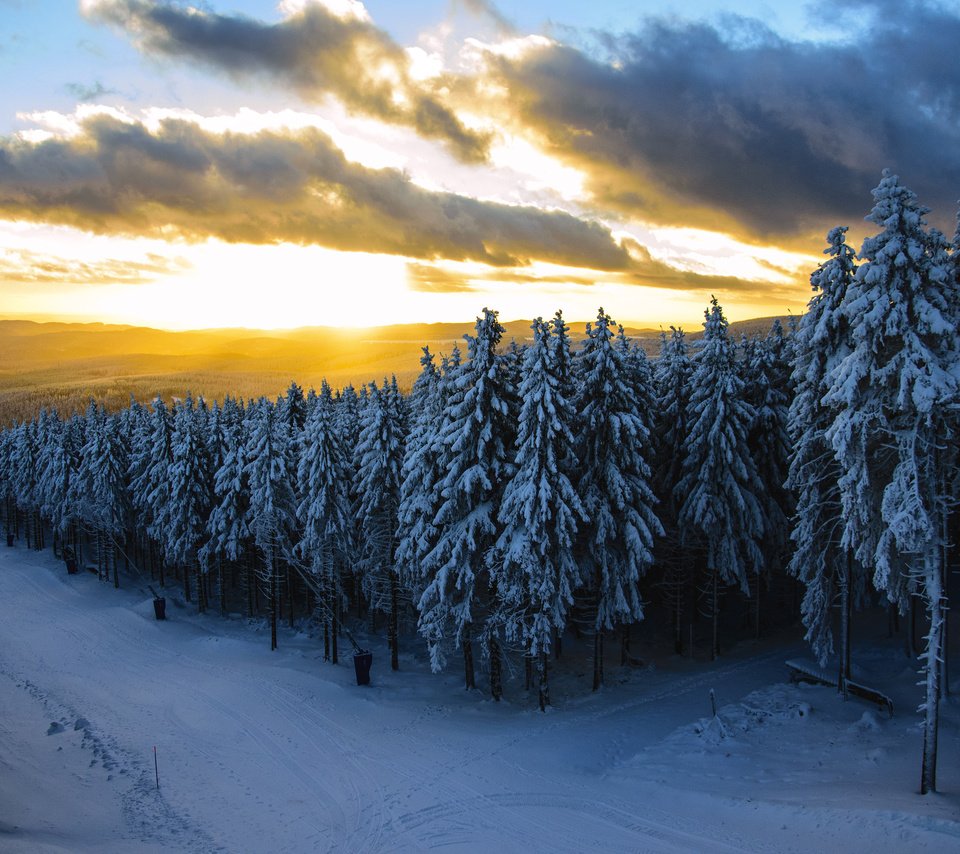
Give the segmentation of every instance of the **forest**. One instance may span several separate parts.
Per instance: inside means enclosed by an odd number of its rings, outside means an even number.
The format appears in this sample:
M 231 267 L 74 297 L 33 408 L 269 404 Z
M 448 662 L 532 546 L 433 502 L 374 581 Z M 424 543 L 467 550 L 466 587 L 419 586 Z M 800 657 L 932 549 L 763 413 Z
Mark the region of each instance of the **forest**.
M 809 310 L 784 330 L 777 321 L 765 337 L 733 338 L 718 300 L 711 301 L 695 348 L 678 327 L 661 334 L 660 354 L 651 359 L 602 308 L 577 346 L 561 313 L 532 322 L 532 343 L 507 342 L 496 311 L 485 309 L 464 344 L 438 356 L 424 346 L 420 373 L 408 395 L 390 377 L 364 386 L 304 391 L 295 381 L 279 399 L 157 399 L 110 412 L 92 402 L 84 414 L 47 410 L 0 433 L 0 496 L 8 539 L 70 555 L 119 586 L 122 573 L 137 574 L 162 587 L 175 583 L 198 609 L 268 618 L 275 648 L 279 621 L 313 620 L 328 658 L 336 664 L 349 623 L 361 619 L 387 634 L 395 670 L 401 642 L 424 642 L 436 671 L 458 657 L 467 689 L 483 674 L 490 697 L 501 699 L 504 667 L 519 662 L 542 710 L 550 703 L 550 665 L 566 639 L 593 644 L 592 689 L 604 681 L 604 638 L 619 634 L 623 659 L 628 658 L 631 627 L 654 618 L 669 627 L 677 653 L 690 654 L 696 644 L 715 658 L 731 640 L 801 619 L 816 658 L 838 662 L 840 687 L 850 679 L 850 625 L 854 610 L 880 604 L 922 622 L 925 690 L 921 792 L 935 791 L 939 702 L 946 692 L 947 572 L 956 536 L 958 383 L 960 374 L 960 227 L 952 240 L 928 225 L 916 195 L 885 171 L 867 219 L 879 229 L 855 251 L 841 226 L 827 234 L 826 260 L 812 273 Z

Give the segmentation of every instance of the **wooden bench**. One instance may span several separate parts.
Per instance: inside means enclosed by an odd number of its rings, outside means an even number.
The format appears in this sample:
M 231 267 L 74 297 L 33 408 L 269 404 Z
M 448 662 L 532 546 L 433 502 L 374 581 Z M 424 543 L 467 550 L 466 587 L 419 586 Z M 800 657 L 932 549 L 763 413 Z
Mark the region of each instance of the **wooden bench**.
M 838 684 L 838 677 L 832 676 L 812 662 L 796 660 L 789 660 L 785 662 L 790 674 L 791 683 L 805 682 L 811 684 L 820 684 L 836 688 Z
M 846 685 L 848 692 L 868 701 L 876 704 L 880 710 L 885 710 L 892 719 L 893 715 L 893 703 L 890 697 L 877 690 L 851 680 L 846 680 Z
M 789 660 L 785 663 L 790 673 L 790 680 L 795 683 L 802 682 L 824 685 L 835 688 L 839 688 L 839 675 L 833 675 L 819 667 L 815 663 L 801 660 Z M 879 709 L 887 712 L 889 716 L 893 717 L 893 703 L 890 697 L 875 689 L 858 682 L 847 679 L 846 684 L 847 692 L 876 705 Z

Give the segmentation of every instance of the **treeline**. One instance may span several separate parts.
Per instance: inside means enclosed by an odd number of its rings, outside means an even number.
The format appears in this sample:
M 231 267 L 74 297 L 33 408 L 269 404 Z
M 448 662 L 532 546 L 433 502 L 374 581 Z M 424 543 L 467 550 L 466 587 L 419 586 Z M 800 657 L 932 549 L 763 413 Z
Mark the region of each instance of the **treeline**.
M 385 621 L 393 668 L 398 666 L 402 623 L 415 623 L 438 670 L 458 651 L 467 688 L 476 686 L 476 655 L 498 700 L 506 657 L 521 656 L 543 709 L 549 701 L 549 665 L 566 629 L 588 635 L 594 644 L 593 688 L 602 683 L 604 636 L 657 613 L 668 616 L 678 653 L 694 643 L 694 625 L 707 625 L 711 657 L 720 650 L 721 613 L 737 601 L 759 634 L 764 597 L 784 603 L 793 578 L 803 584 L 802 616 L 815 652 L 824 662 L 833 652 L 833 615 L 840 606 L 840 686 L 850 677 L 850 612 L 881 596 L 902 614 L 919 598 L 928 612 L 923 790 L 934 790 L 937 720 L 944 657 L 948 530 L 957 490 L 956 437 L 960 367 L 960 236 L 951 242 L 927 225 L 914 195 L 885 173 L 869 219 L 882 229 L 856 252 L 845 243 L 845 227 L 829 232 L 826 262 L 810 277 L 815 296 L 789 336 L 776 321 L 766 337 L 733 341 L 718 301 L 712 300 L 694 353 L 679 328 L 661 336 L 661 354 L 651 362 L 602 309 L 576 348 L 561 314 L 533 322 L 533 343 L 505 345 L 497 312 L 484 310 L 466 344 L 437 360 L 425 347 L 420 374 L 408 396 L 392 381 L 305 394 L 295 383 L 277 401 L 155 401 L 110 414 L 94 405 L 64 420 L 49 411 L 0 434 L 0 487 L 7 524 L 40 549 L 51 531 L 54 545 L 85 554 L 119 583 L 118 564 L 127 561 L 165 584 L 173 576 L 201 611 L 240 600 L 249 615 L 269 612 L 275 648 L 278 620 L 312 613 L 323 623 L 325 654 L 336 662 L 341 621 L 349 610 Z

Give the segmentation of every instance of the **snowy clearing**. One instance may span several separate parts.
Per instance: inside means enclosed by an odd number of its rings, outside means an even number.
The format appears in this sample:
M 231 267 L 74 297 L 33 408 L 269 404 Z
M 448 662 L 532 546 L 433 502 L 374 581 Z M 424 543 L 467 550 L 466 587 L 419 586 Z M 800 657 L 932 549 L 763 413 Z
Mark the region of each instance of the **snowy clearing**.
M 892 719 L 862 701 L 842 702 L 829 687 L 789 684 L 784 660 L 808 654 L 799 641 L 742 646 L 713 665 L 665 655 L 645 668 L 610 668 L 604 690 L 590 695 L 586 663 L 565 659 L 554 669 L 553 706 L 545 716 L 511 679 L 502 704 L 462 690 L 459 670 L 431 676 L 421 645 L 407 644 L 399 673 L 390 672 L 385 644 L 373 638 L 373 685 L 357 688 L 351 664 L 324 664 L 317 639 L 285 629 L 271 654 L 265 623 L 198 615 L 168 594 L 168 622 L 154 621 L 151 596 L 132 581 L 119 592 L 86 573 L 69 577 L 51 555 L 19 549 L 0 550 L 0 849 L 7 852 L 145 852 L 479 851 L 960 851 L 960 708 L 955 698 L 943 705 L 939 794 L 919 797 L 920 718 L 917 668 L 883 638 L 856 648 L 857 676 L 891 694 L 897 712 Z M 720 714 L 711 717 L 709 689 L 715 689 Z M 153 748 L 157 748 L 160 788 L 156 790 Z

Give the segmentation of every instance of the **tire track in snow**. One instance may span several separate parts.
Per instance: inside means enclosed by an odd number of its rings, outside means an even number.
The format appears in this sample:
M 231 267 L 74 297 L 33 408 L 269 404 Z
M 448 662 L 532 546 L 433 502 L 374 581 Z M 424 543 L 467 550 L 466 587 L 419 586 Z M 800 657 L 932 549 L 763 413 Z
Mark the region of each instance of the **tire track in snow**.
M 114 738 L 104 733 L 71 705 L 25 677 L 17 674 L 8 662 L 0 660 L 0 676 L 9 680 L 17 689 L 25 691 L 43 708 L 47 719 L 54 719 L 61 727 L 83 732 L 80 748 L 91 752 L 92 758 L 88 767 L 92 769 L 99 764 L 108 781 L 118 779 L 130 782 L 119 796 L 121 816 L 131 838 L 141 842 L 158 842 L 172 849 L 200 854 L 223 851 L 212 839 L 187 816 L 178 813 L 155 787 L 154 778 L 148 767 Z

